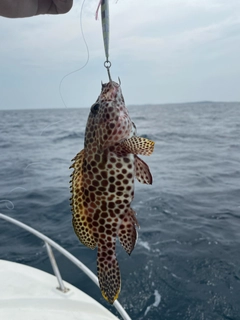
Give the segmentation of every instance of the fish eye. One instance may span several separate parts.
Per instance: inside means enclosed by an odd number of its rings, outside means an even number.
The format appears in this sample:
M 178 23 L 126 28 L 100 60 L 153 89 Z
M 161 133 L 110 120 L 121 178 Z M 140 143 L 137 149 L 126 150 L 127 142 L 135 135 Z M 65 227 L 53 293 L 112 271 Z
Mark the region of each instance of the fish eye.
M 91 107 L 91 111 L 93 114 L 97 114 L 100 106 L 97 102 L 96 104 L 95 104 Z

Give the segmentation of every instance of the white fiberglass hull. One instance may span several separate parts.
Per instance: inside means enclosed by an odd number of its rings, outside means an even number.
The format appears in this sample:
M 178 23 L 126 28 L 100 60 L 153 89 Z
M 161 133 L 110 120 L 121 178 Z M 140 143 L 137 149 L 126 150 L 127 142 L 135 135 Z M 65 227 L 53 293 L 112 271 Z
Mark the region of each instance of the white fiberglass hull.
M 65 281 L 64 284 L 69 291 L 64 293 L 57 289 L 57 285 L 56 277 L 35 268 L 20 264 L 3 260 L 0 260 L 0 282 L 1 286 L 0 295 L 0 320 L 9 319 L 28 320 L 51 320 L 55 319 L 62 320 L 97 320 L 117 320 L 117 318 L 105 308 L 89 296 Z

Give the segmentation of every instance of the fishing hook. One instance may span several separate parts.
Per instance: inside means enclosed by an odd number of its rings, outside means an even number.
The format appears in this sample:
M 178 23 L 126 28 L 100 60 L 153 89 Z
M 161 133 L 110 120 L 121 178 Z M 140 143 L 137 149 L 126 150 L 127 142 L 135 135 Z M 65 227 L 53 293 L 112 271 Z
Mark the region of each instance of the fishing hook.
M 107 70 L 108 75 L 110 83 L 111 81 L 112 83 L 112 80 L 110 72 L 111 62 L 108 60 L 107 59 L 104 63 L 104 66 Z
M 96 20 L 98 16 L 98 11 L 101 5 L 101 11 L 102 29 L 103 39 L 105 52 L 106 60 L 104 63 L 104 65 L 107 70 L 109 81 L 112 82 L 112 79 L 110 73 L 111 62 L 109 60 L 109 35 L 110 31 L 109 22 L 109 4 L 108 0 L 100 0 L 100 2 L 99 2 L 96 14 Z

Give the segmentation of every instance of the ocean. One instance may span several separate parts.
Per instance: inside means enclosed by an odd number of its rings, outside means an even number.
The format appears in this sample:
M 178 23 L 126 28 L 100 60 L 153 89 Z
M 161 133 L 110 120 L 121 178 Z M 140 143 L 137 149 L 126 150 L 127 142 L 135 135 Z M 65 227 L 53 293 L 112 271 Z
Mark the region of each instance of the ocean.
M 137 127 L 137 134 L 155 141 L 155 152 L 149 157 L 141 157 L 149 164 L 153 177 L 153 185 L 141 185 L 137 180 L 135 186 L 135 197 L 132 204 L 140 225 L 138 242 L 130 258 L 118 243 L 117 254 L 122 276 L 122 287 L 119 300 L 133 320 L 240 320 L 240 305 L 239 301 L 240 289 L 240 103 L 221 103 L 203 102 L 184 104 L 129 106 L 130 115 Z M 89 109 L 68 109 L 48 110 L 38 110 L 0 111 L 0 212 L 24 222 L 48 236 L 68 250 L 96 273 L 96 250 L 90 250 L 81 244 L 74 233 L 71 222 L 69 179 L 71 160 L 83 147 L 85 127 Z M 30 265 L 52 273 L 52 271 L 43 242 L 21 229 L 4 221 L 0 221 L 0 258 Z M 102 297 L 99 289 L 79 270 L 56 251 L 56 258 L 63 278 L 91 296 L 115 313 L 115 309 L 107 304 Z

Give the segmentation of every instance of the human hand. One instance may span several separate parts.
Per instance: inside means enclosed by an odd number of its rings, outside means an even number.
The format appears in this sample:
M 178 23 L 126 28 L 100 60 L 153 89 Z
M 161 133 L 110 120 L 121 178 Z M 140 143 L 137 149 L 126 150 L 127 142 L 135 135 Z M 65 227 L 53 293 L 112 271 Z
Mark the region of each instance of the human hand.
M 41 14 L 60 14 L 67 13 L 71 8 L 74 0 L 0 0 L 0 15 L 5 17 L 12 18 L 18 18 L 29 17 Z

